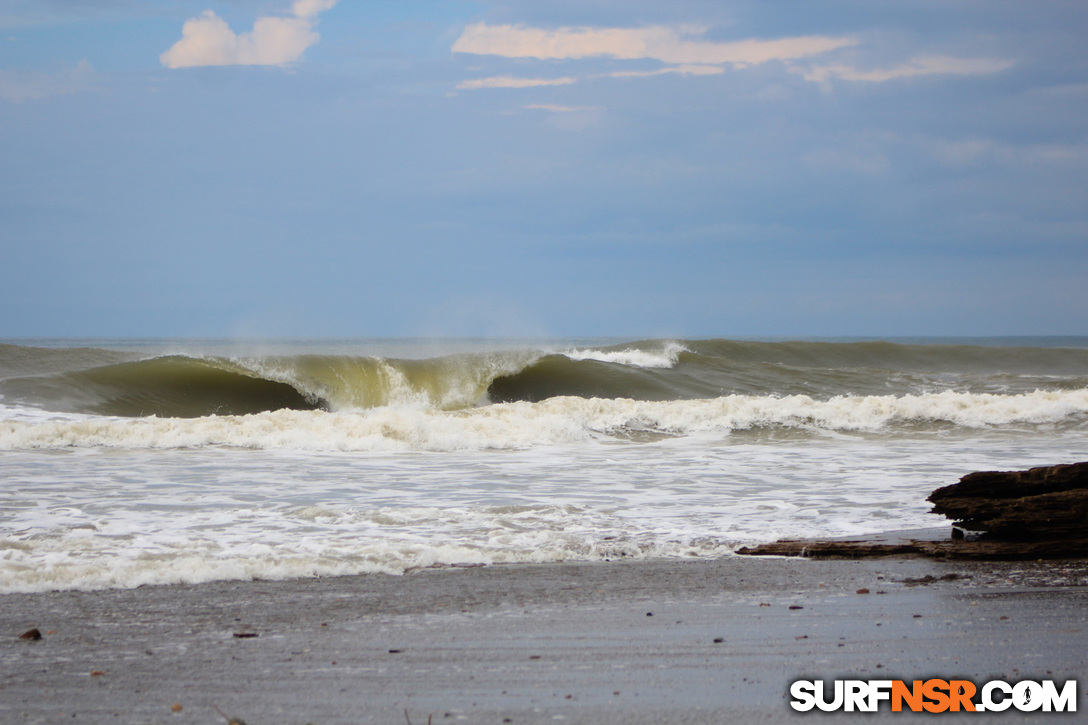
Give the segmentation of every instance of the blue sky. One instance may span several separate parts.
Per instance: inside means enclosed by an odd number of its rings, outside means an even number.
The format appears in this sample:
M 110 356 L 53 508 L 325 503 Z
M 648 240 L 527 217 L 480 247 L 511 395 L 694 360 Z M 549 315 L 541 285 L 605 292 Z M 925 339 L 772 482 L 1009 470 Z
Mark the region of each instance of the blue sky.
M 0 336 L 731 336 L 1088 334 L 1088 2 L 996 0 L 739 0 L 418 1 L 414 0 L 0 0 Z

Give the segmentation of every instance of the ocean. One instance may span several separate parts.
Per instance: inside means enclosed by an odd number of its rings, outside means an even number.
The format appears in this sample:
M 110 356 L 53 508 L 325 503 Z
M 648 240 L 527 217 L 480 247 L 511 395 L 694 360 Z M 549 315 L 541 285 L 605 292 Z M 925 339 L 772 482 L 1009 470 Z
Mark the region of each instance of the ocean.
M 1088 459 L 1088 338 L 785 340 L 321 340 L 312 341 L 137 340 L 9 340 L 0 345 L 0 592 L 105 589 L 182 582 L 310 577 L 500 563 L 730 556 L 738 547 L 793 536 L 833 536 L 947 525 L 928 511 L 927 494 L 975 470 L 1010 470 Z

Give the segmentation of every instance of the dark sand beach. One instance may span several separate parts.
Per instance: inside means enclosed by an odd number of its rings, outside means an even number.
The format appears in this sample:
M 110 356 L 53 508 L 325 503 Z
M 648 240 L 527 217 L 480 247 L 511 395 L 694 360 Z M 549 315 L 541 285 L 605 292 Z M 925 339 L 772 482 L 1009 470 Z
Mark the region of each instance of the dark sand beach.
M 913 557 L 861 561 L 733 557 L 711 560 L 524 565 L 419 570 L 400 577 L 386 575 L 148 587 L 126 590 L 0 596 L 0 721 L 7 723 L 226 723 L 215 708 L 250 725 L 360 723 L 704 723 L 871 719 L 874 714 L 848 713 L 799 715 L 789 707 L 788 687 L 795 679 L 873 678 L 1080 679 L 1088 667 L 1088 565 L 1084 561 L 1012 562 L 940 562 Z M 975 715 L 970 722 L 1074 722 L 1079 713 Z M 876 719 L 913 720 L 918 716 L 886 711 Z M 43 634 L 39 641 L 18 638 L 33 627 Z

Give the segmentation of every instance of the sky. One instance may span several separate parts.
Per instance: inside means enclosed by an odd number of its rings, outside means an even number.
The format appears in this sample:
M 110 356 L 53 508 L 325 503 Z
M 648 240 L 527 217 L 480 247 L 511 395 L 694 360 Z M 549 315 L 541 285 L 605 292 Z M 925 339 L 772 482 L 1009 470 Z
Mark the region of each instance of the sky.
M 724 337 L 1086 335 L 1088 327 L 1088 4 L 1082 0 L 474 0 L 0 0 L 0 337 L 249 337 L 494 336 Z

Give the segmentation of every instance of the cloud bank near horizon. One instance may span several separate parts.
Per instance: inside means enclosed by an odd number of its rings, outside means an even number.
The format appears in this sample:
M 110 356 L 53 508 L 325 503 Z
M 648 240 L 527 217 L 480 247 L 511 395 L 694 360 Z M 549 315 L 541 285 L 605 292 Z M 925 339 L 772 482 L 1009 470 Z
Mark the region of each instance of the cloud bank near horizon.
M 813 35 L 766 39 L 753 38 L 736 41 L 713 41 L 704 39 L 708 28 L 699 24 L 659 25 L 634 28 L 573 26 L 548 29 L 519 25 L 491 25 L 480 21 L 467 26 L 451 47 L 451 52 L 520 60 L 565 61 L 604 58 L 625 61 L 654 60 L 663 66 L 653 70 L 624 70 L 601 73 L 598 77 L 631 78 L 667 75 L 719 75 L 730 69 L 741 69 L 778 61 L 808 81 L 825 84 L 833 80 L 876 83 L 927 75 L 984 75 L 1004 71 L 1014 64 L 1010 61 L 992 58 L 965 58 L 942 55 L 918 55 L 889 68 L 864 69 L 844 62 L 815 65 L 816 57 L 864 45 L 860 39 L 852 35 L 835 36 Z M 465 81 L 456 86 L 462 90 L 489 88 L 521 88 L 558 83 L 502 75 Z M 574 83 L 577 79 L 566 75 L 561 84 Z
M 562 27 L 553 31 L 519 25 L 489 25 L 485 23 L 476 23 L 466 27 L 451 48 L 452 52 L 545 60 L 567 60 L 606 56 L 622 60 L 653 59 L 671 65 L 754 65 L 776 60 L 788 60 L 806 57 L 857 44 L 858 40 L 849 37 L 805 36 L 768 40 L 751 39 L 732 42 L 715 42 L 701 39 L 708 29 L 699 25 L 657 26 L 625 28 Z
M 823 83 L 835 78 L 850 81 L 873 82 L 882 82 L 918 76 L 939 74 L 956 75 L 983 75 L 1000 72 L 1013 66 L 1013 61 L 985 58 L 960 58 L 944 56 L 917 56 L 902 64 L 886 69 L 861 70 L 847 65 L 816 66 L 809 69 L 798 69 L 806 80 Z

